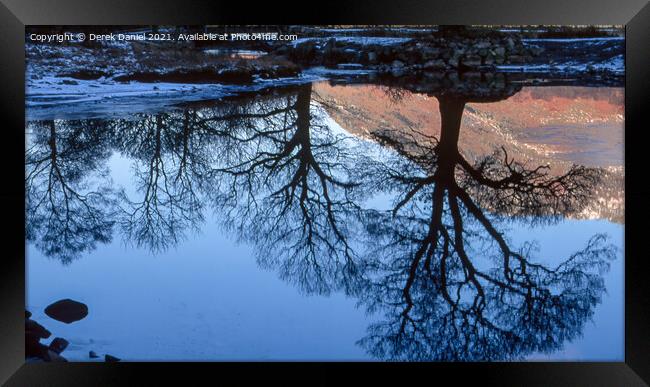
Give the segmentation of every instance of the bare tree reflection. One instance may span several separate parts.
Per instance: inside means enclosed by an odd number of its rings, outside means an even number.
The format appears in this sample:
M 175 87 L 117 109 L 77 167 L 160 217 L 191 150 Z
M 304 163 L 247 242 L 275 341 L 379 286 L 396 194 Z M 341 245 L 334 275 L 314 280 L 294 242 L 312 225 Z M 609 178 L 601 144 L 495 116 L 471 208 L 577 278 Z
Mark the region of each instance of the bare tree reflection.
M 604 235 L 595 235 L 585 248 L 552 269 L 532 260 L 533 243 L 514 250 L 496 224 L 518 215 L 533 223 L 543 216 L 561 216 L 581 209 L 586 205 L 602 171 L 576 166 L 561 176 L 551 176 L 545 167 L 529 168 L 508 158 L 506 153 L 501 161 L 493 155 L 473 166 L 461 155 L 457 146 L 463 107 L 470 98 L 438 95 L 442 125 L 440 139 L 431 136 L 426 140 L 393 139 L 390 133 L 377 134 L 378 139 L 393 148 L 399 155 L 374 167 L 373 176 L 377 183 L 396 193 L 395 205 L 391 213 L 367 212 L 365 222 L 370 245 L 379 246 L 365 263 L 366 274 L 373 279 L 362 300 L 370 310 L 382 309 L 386 314 L 386 321 L 371 326 L 367 337 L 359 342 L 377 358 L 410 360 L 493 360 L 519 358 L 537 351 L 545 352 L 559 349 L 564 342 L 577 336 L 605 290 L 600 271 L 606 270 L 615 253 L 614 247 L 605 243 Z
M 184 237 L 187 229 L 197 231 L 204 219 L 204 202 L 201 196 L 200 189 L 211 161 L 203 133 L 198 130 L 196 124 L 197 116 L 195 110 L 188 109 L 152 115 L 140 115 L 135 118 L 117 120 L 113 122 L 116 142 L 116 149 L 124 155 L 134 160 L 133 167 L 136 189 L 141 196 L 140 200 L 128 200 L 120 223 L 128 240 L 155 251 L 161 251 L 177 244 Z
M 603 171 L 577 165 L 557 176 L 546 166 L 529 166 L 509 156 L 505 147 L 476 162 L 469 162 L 458 147 L 462 115 L 466 102 L 489 102 L 510 97 L 517 87 L 487 88 L 436 86 L 442 124 L 440 137 L 397 131 L 375 132 L 376 145 L 335 131 L 337 127 L 312 99 L 312 86 L 308 84 L 262 96 L 242 97 L 205 106 L 186 106 L 163 113 L 103 121 L 51 121 L 30 123 L 31 143 L 26 153 L 27 235 L 48 255 L 66 261 L 111 239 L 113 224 L 120 222 L 125 239 L 157 252 L 175 245 L 190 231 L 199 231 L 209 206 L 223 226 L 240 240 L 254 246 L 260 266 L 278 271 L 280 277 L 307 293 L 328 294 L 336 289 L 354 297 L 382 320 L 369 326 L 368 335 L 358 342 L 372 355 L 381 359 L 414 360 L 497 360 L 521 358 L 535 352 L 552 352 L 579 335 L 605 290 L 602 275 L 616 252 L 603 235 L 594 235 L 584 248 L 553 266 L 534 256 L 537 246 L 531 242 L 514 248 L 503 229 L 515 220 L 524 225 L 561 219 L 586 207 Z M 113 152 L 132 160 L 135 192 L 124 193 L 112 188 L 105 163 Z M 367 203 L 380 196 L 393 201 L 390 210 L 379 210 Z M 422 83 L 412 84 L 421 92 Z M 403 92 L 391 93 L 399 99 Z
M 425 219 L 392 218 L 376 215 L 368 224 L 371 241 L 379 247 L 367 256 L 365 272 L 372 279 L 360 301 L 368 310 L 379 314 L 381 321 L 370 325 L 367 336 L 358 342 L 373 356 L 380 359 L 403 360 L 476 361 L 520 359 L 536 352 L 548 353 L 561 349 L 564 343 L 578 337 L 605 290 L 601 272 L 607 269 L 616 252 L 603 235 L 595 235 L 583 249 L 556 266 L 549 266 L 534 262 L 535 244 L 526 244 L 515 252 L 521 257 L 509 278 L 505 276 L 499 258 L 474 229 L 463 230 L 463 251 L 457 244 L 459 238 L 450 230 L 444 232 L 437 245 L 432 244 Z M 423 250 L 431 257 L 429 265 L 414 265 Z
M 354 197 L 357 184 L 350 179 L 350 169 L 356 156 L 353 143 L 348 136 L 335 134 L 323 120 L 322 113 L 311 104 L 311 83 L 277 97 L 253 103 L 239 105 L 237 111 L 230 114 L 228 121 L 237 120 L 235 125 L 214 125 L 213 134 L 226 139 L 216 151 L 229 156 L 213 172 L 215 180 L 219 181 L 219 189 L 213 197 L 217 207 L 226 210 L 228 226 L 236 231 L 241 239 L 256 244 L 260 266 L 278 269 L 281 277 L 299 285 L 306 292 L 327 293 L 336 287 L 351 292 L 358 277 L 354 251 L 348 240 L 355 229 L 348 221 L 349 215 L 359 209 Z M 224 119 L 222 115 L 215 123 Z
M 93 120 L 77 121 L 50 121 L 31 122 L 27 128 L 31 132 L 25 156 L 26 175 L 25 179 L 26 201 L 26 230 L 27 240 L 33 241 L 47 256 L 59 258 L 63 263 L 68 263 L 83 252 L 95 249 L 97 242 L 104 243 L 110 241 L 115 218 L 118 192 L 111 188 L 105 163 L 110 154 L 110 149 L 108 145 L 111 135 L 106 128 L 105 122 Z

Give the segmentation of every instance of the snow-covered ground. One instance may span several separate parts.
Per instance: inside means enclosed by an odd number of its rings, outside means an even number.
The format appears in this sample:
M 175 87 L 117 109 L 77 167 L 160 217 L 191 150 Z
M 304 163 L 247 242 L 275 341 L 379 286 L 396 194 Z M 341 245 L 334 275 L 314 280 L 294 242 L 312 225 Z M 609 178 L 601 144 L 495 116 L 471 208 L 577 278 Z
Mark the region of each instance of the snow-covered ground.
M 592 42 L 618 41 L 623 41 L 626 39 L 623 37 L 595 37 L 591 38 L 525 38 L 521 41 L 525 43 L 528 42 L 552 42 L 569 43 Z
M 625 75 L 624 37 L 598 37 L 596 38 L 573 38 L 557 39 L 553 38 L 535 39 L 522 39 L 523 44 L 538 46 L 544 49 L 543 55 L 527 65 L 500 65 L 496 67 L 500 70 L 505 71 L 530 72 L 553 72 L 572 73 L 605 72 L 619 76 Z
M 602 62 L 587 63 L 587 64 L 577 61 L 570 61 L 551 64 L 517 65 L 498 65 L 497 69 L 507 72 L 566 72 L 585 72 L 591 69 L 594 71 L 607 71 L 616 75 L 625 75 L 624 55 L 618 55 Z
M 334 36 L 330 37 L 316 37 L 300 38 L 293 41 L 291 43 L 294 47 L 309 41 L 314 41 L 320 44 L 325 44 L 328 40 L 333 38 L 337 41 L 362 45 L 376 45 L 389 46 L 402 44 L 413 40 L 412 38 L 390 37 L 378 37 L 356 36 Z
M 320 28 L 316 30 L 319 31 L 336 34 L 345 34 L 362 33 L 374 30 L 373 28 Z M 418 33 L 434 31 L 438 30 L 437 26 L 432 26 L 430 27 L 415 28 L 401 27 L 393 27 L 382 29 L 387 32 L 408 33 Z
M 305 69 L 301 75 L 293 78 L 267 79 L 256 78 L 253 83 L 246 85 L 164 83 L 116 82 L 114 77 L 130 69 L 137 69 L 139 65 L 129 44 L 125 42 L 108 43 L 105 49 L 113 49 L 123 53 L 112 73 L 94 80 L 83 80 L 53 73 L 55 68 L 61 70 L 78 68 L 80 63 L 88 63 L 88 71 L 100 71 L 105 70 L 101 65 L 93 64 L 92 58 L 86 58 L 79 62 L 73 47 L 61 47 L 57 49 L 46 45 L 29 47 L 37 57 L 52 57 L 52 60 L 42 60 L 37 66 L 28 60 L 26 79 L 26 106 L 28 119 L 57 118 L 91 116 L 120 115 L 130 112 L 146 112 L 158 110 L 162 107 L 185 102 L 216 99 L 243 93 L 259 91 L 271 87 L 280 87 L 331 78 L 365 76 L 374 72 L 369 68 L 355 68 L 354 64 L 342 65 L 337 68 L 318 67 Z M 625 63 L 623 50 L 624 37 L 602 37 L 598 38 L 564 39 L 524 39 L 524 44 L 541 46 L 553 53 L 554 61 L 540 60 L 528 65 L 502 65 L 496 67 L 502 72 L 571 73 L 604 72 L 619 76 L 625 74 Z M 413 40 L 409 38 L 353 36 L 334 36 L 335 40 L 362 45 L 398 45 Z M 329 38 L 311 38 L 300 38 L 290 44 L 295 46 L 311 40 L 324 45 Z M 249 55 L 258 55 L 262 52 L 250 51 Z
M 214 100 L 267 89 L 302 84 L 322 79 L 318 73 L 306 73 L 297 77 L 272 79 L 259 79 L 248 85 L 200 84 L 165 83 L 146 83 L 138 82 L 120 83 L 105 79 L 91 80 L 80 80 L 69 78 L 45 77 L 35 82 L 28 83 L 26 94 L 26 114 L 28 120 L 34 120 L 58 118 L 75 118 L 112 117 L 139 112 L 154 112 L 166 107 L 186 102 Z

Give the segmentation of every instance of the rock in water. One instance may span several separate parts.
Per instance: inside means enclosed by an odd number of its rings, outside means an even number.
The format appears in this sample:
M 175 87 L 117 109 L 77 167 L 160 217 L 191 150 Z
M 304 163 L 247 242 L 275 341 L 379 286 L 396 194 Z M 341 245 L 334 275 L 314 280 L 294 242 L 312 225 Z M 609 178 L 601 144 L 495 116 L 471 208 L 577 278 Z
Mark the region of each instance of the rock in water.
M 57 362 L 67 362 L 67 359 L 66 359 L 58 354 L 51 350 L 48 350 L 47 353 L 47 358 L 43 360 L 46 360 L 44 361 Z
M 46 359 L 49 348 L 46 346 L 38 342 L 38 339 L 35 341 L 31 339 L 26 339 L 25 348 L 25 354 L 27 358 L 34 357 L 42 359 Z
M 49 350 L 50 350 L 58 354 L 61 354 L 67 347 L 69 343 L 68 341 L 62 338 L 58 337 L 54 338 L 56 339 L 53 339 L 49 346 Z
M 35 321 L 30 319 L 26 319 L 25 326 L 26 334 L 31 335 L 38 338 L 37 340 L 41 338 L 45 338 L 45 339 L 50 337 L 51 333 L 41 325 Z
M 68 299 L 62 299 L 46 307 L 45 312 L 48 316 L 54 319 L 65 323 L 69 323 L 80 320 L 86 317 L 88 313 L 88 307 L 83 303 Z
M 120 360 L 120 359 L 111 355 L 107 354 L 105 356 L 105 362 L 119 362 Z
M 90 352 L 89 350 L 89 358 L 97 358 L 99 357 L 95 352 L 91 350 Z

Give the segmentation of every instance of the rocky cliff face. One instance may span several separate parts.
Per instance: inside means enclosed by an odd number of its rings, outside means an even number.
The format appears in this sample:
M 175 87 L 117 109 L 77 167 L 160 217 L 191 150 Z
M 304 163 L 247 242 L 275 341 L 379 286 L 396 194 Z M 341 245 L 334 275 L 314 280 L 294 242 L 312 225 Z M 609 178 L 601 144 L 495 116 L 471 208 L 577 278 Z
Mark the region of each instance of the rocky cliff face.
M 459 147 L 467 159 L 478 160 L 504 145 L 510 157 L 535 165 L 550 165 L 553 173 L 560 173 L 575 164 L 604 168 L 603 184 L 597 188 L 596 199 L 578 218 L 603 218 L 622 223 L 624 210 L 624 185 L 623 152 L 624 117 L 623 88 L 558 87 L 526 87 L 508 99 L 490 103 L 467 103 L 462 120 Z M 436 136 L 440 135 L 440 117 L 437 99 L 428 95 L 395 90 L 380 86 L 359 85 L 353 86 L 332 86 L 326 83 L 315 85 L 316 100 L 323 102 L 330 115 L 350 133 L 368 138 L 375 132 L 388 130 L 409 133 L 418 132 Z

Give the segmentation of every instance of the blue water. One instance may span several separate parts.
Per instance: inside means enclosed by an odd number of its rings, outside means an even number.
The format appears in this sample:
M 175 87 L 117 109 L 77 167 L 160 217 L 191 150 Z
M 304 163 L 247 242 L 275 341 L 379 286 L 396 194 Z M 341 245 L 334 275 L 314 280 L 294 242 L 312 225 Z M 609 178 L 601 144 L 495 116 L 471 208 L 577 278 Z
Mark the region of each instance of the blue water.
M 86 257 L 66 266 L 45 257 L 30 245 L 27 251 L 27 308 L 34 312 L 34 318 L 58 336 L 67 338 L 71 344 L 65 353 L 69 360 L 88 361 L 88 351 L 113 354 L 127 360 L 325 360 L 372 360 L 355 342 L 365 335 L 367 325 L 374 318 L 355 306 L 355 299 L 338 294 L 327 296 L 306 296 L 278 278 L 274 272 L 258 269 L 250 247 L 237 244 L 212 223 L 206 222 L 202 234 L 189 239 L 171 251 L 156 256 L 143 249 L 126 248 L 119 241 L 102 246 Z M 624 357 L 624 257 L 620 254 L 605 277 L 608 293 L 596 309 L 593 321 L 585 326 L 582 338 L 566 344 L 564 350 L 547 355 L 535 354 L 529 358 L 536 360 L 622 361 Z M 622 246 L 624 227 L 606 221 L 572 220 L 541 230 L 516 230 L 516 239 L 526 240 L 537 239 L 549 255 L 561 256 L 581 247 L 592 233 L 608 232 L 617 246 Z M 45 306 L 61 298 L 71 298 L 89 304 L 89 315 L 83 320 L 68 325 L 49 318 L 42 312 Z
M 277 205 L 260 211 L 270 211 L 270 218 L 228 216 L 222 205 L 211 205 L 207 199 L 228 187 L 225 175 L 200 188 L 204 221 L 197 221 L 197 230 L 180 230 L 178 243 L 168 240 L 169 249 L 157 249 L 131 239 L 115 224 L 110 241 L 81 251 L 69 262 L 59 259 L 56 253 L 44 254 L 43 244 L 28 242 L 27 247 L 27 307 L 38 321 L 54 334 L 71 341 L 64 354 L 69 360 L 90 361 L 88 351 L 113 355 L 128 361 L 199 360 L 378 360 L 360 341 L 370 333 L 369 327 L 385 320 L 390 314 L 389 299 L 379 300 L 379 306 L 372 314 L 366 309 L 373 304 L 374 283 L 390 279 L 389 286 L 403 287 L 403 276 L 391 281 L 390 268 L 376 270 L 373 266 L 394 263 L 385 257 L 376 261 L 363 251 L 378 249 L 389 257 L 397 250 L 382 245 L 400 233 L 417 238 L 421 230 L 385 217 L 378 225 L 388 227 L 384 239 L 371 233 L 372 227 L 359 224 L 343 205 L 335 206 L 334 216 L 345 237 L 349 237 L 358 261 L 367 263 L 368 276 L 348 294 L 333 284 L 330 291 L 308 292 L 311 279 L 301 280 L 302 272 L 289 265 L 289 275 L 278 265 L 261 264 L 276 257 L 281 263 L 296 251 L 283 236 L 292 235 L 288 229 L 302 220 L 298 211 L 287 216 L 287 231 L 279 236 L 270 234 L 269 227 L 279 214 Z M 601 273 L 606 291 L 593 308 L 593 316 L 557 348 L 548 352 L 516 350 L 514 355 L 531 360 L 622 361 L 624 352 L 624 296 L 623 225 L 603 220 L 580 220 L 567 218 L 555 224 L 535 227 L 522 223 L 505 223 L 502 230 L 512 248 L 534 240 L 540 245 L 533 261 L 553 268 L 583 248 L 594 234 L 606 234 L 617 249 L 609 270 Z M 409 165 L 402 156 L 369 142 L 349 137 L 346 141 L 328 143 L 345 132 L 312 103 L 310 113 L 314 132 L 312 142 L 324 146 L 314 150 L 316 161 L 328 166 L 324 171 L 341 180 L 347 162 L 364 153 L 371 156 L 366 165 L 380 163 L 376 170 L 369 169 L 370 178 L 386 169 L 380 164 L 390 158 L 406 169 Z M 109 175 L 97 175 L 96 170 L 86 171 L 89 180 L 120 188 L 131 201 L 137 202 L 145 194 L 138 172 L 148 164 L 111 149 L 104 163 Z M 42 309 L 63 297 L 87 303 L 90 312 L 85 319 L 68 325 L 47 317 Z M 382 187 L 386 181 L 380 179 L 375 192 L 358 200 L 365 209 L 390 209 L 396 204 L 399 189 Z M 405 205 L 403 216 L 427 219 L 430 203 L 424 194 Z M 340 254 L 341 243 L 317 207 L 310 208 L 317 226 Z M 490 263 L 484 256 L 492 246 L 478 243 L 467 249 L 478 268 Z M 235 164 L 269 150 L 266 144 L 249 147 L 246 142 L 235 158 Z M 250 192 L 238 192 L 237 201 L 269 194 L 259 188 Z M 317 265 L 328 262 L 323 242 L 317 245 Z M 334 201 L 342 198 L 341 190 L 330 187 L 329 194 Z M 414 310 L 426 310 L 430 305 L 417 299 Z M 322 199 L 324 194 L 312 185 L 311 197 Z M 282 185 L 281 174 L 271 179 L 274 188 Z M 407 360 L 425 355 L 407 351 Z M 30 141 L 39 145 L 38 137 L 31 133 Z M 212 111 L 206 111 L 196 117 L 207 118 Z M 425 326 L 435 318 L 430 316 L 421 323 Z M 93 185 L 79 183 L 79 191 Z M 177 165 L 171 155 L 167 165 Z M 331 153 L 331 145 L 342 147 Z M 467 234 L 468 239 L 484 236 Z M 48 143 L 41 138 L 41 147 Z M 244 232 L 236 228 L 243 224 Z M 340 273 L 332 275 L 338 281 Z M 404 254 L 411 248 L 405 245 Z
M 607 291 L 603 298 L 603 302 L 595 310 L 593 321 L 587 323 L 582 333 L 582 337 L 572 342 L 566 344 L 564 350 L 550 354 L 536 354 L 530 357 L 534 360 L 560 360 L 573 361 L 577 360 L 594 361 L 624 361 L 624 226 L 604 220 L 566 220 L 556 225 L 529 230 L 525 229 L 518 229 L 510 234 L 513 240 L 518 241 L 537 240 L 543 249 L 538 255 L 546 257 L 545 262 L 558 264 L 562 257 L 567 257 L 574 251 L 579 249 L 593 235 L 599 233 L 606 233 L 611 238 L 611 242 L 619 249 L 616 260 L 611 263 L 610 271 L 604 277 Z

